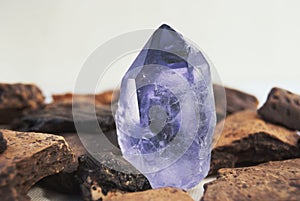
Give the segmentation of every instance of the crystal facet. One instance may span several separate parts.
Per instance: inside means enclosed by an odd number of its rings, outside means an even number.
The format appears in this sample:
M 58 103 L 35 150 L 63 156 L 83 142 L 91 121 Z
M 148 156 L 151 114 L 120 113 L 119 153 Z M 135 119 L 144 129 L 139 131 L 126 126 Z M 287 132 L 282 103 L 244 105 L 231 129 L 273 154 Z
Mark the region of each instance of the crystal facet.
M 168 25 L 163 25 L 153 33 L 153 34 L 122 79 L 120 97 L 115 117 L 119 144 L 124 157 L 147 177 L 153 188 L 169 186 L 181 188 L 186 190 L 195 186 L 207 175 L 209 168 L 212 137 L 216 122 L 214 102 L 209 64 L 201 52 Z

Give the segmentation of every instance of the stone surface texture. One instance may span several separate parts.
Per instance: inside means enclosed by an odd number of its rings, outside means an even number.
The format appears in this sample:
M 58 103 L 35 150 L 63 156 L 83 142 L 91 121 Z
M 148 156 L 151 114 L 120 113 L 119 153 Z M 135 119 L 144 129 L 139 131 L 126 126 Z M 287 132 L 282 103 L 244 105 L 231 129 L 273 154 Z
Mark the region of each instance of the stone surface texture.
M 77 133 L 65 133 L 67 134 L 62 134 L 68 144 L 73 151 L 75 155 L 76 160 L 75 160 L 67 165 L 63 171 L 57 174 L 49 176 L 41 180 L 39 183 L 41 186 L 61 193 L 74 194 L 80 194 L 80 186 L 79 182 L 75 180 L 75 174 L 78 168 L 78 161 L 77 159 L 81 156 L 85 154 L 87 154 L 87 152 L 80 139 Z
M 300 95 L 295 94 L 287 90 L 275 87 L 271 90 L 269 94 L 266 102 L 258 111 L 258 112 L 262 117 L 265 120 L 273 123 L 278 124 L 293 130 L 300 130 Z
M 95 103 L 95 105 L 108 105 L 112 104 L 117 100 L 118 96 L 118 91 L 117 91 L 113 93 L 113 91 L 105 91 L 105 92 L 98 94 L 74 94 L 70 93 L 62 94 L 53 94 L 52 96 L 53 102 L 55 102 L 72 103 L 73 99 L 77 101 L 78 102 L 82 102 Z
M 76 103 L 72 107 L 72 103 L 66 102 L 55 102 L 33 110 L 28 110 L 22 117 L 17 120 L 11 125 L 11 129 L 19 131 L 28 132 L 33 132 L 58 133 L 72 133 L 76 132 L 76 129 L 73 117 L 72 109 L 75 110 L 80 119 L 77 123 L 84 126 L 86 132 L 95 133 L 97 132 L 97 128 L 92 123 L 94 118 L 97 118 L 98 122 L 101 127 L 104 134 L 106 131 L 115 130 L 115 125 L 113 117 L 111 111 L 109 107 L 99 106 L 94 107 L 91 103 L 85 102 L 80 102 Z M 96 117 L 92 115 L 96 112 Z
M 112 153 L 107 153 L 106 157 L 107 159 L 105 164 L 99 162 L 92 158 L 88 155 L 84 155 L 79 158 L 79 165 L 78 170 L 76 173 L 77 180 L 79 181 L 81 188 L 82 195 L 84 200 L 88 201 L 93 200 L 103 200 L 109 193 L 118 191 L 119 192 L 134 192 L 146 190 L 151 188 L 150 184 L 143 174 L 135 174 L 127 173 L 128 171 L 120 172 L 119 170 L 121 166 L 124 171 L 126 168 L 131 169 L 132 167 L 127 161 L 123 159 L 121 155 L 117 155 Z
M 2 153 L 6 150 L 7 146 L 7 142 L 5 138 L 3 136 L 2 132 L 0 132 L 0 155 Z
M 215 132 L 222 132 L 221 135 L 213 149 L 210 174 L 216 173 L 218 169 L 226 167 L 234 167 L 254 165 L 256 164 L 273 160 L 281 160 L 300 157 L 300 151 L 299 142 L 300 136 L 294 131 L 289 130 L 283 127 L 269 123 L 260 118 L 255 111 L 246 110 L 231 115 L 225 119 L 225 123 L 220 122 L 217 126 Z M 222 131 L 223 124 L 225 125 Z M 214 135 L 218 137 L 218 134 Z
M 254 201 L 264 201 L 268 200 L 277 201 L 298 201 L 300 197 L 300 159 L 291 159 L 291 160 L 271 162 L 265 163 L 257 166 L 242 168 L 227 168 L 219 170 L 219 176 L 216 180 L 205 185 L 205 192 L 202 201 Z
M 102 200 L 105 201 L 142 201 L 140 200 L 147 201 L 175 201 L 173 200 L 180 201 L 193 201 L 193 199 L 185 192 L 179 189 L 173 188 L 159 188 L 161 189 L 150 190 L 142 192 L 132 193 L 120 194 L 122 193 L 110 194 Z
M 23 111 L 27 109 L 35 109 L 45 104 L 44 101 L 44 97 L 41 91 L 36 85 L 30 84 L 12 84 L 0 83 L 0 124 L 7 124 L 11 123 L 14 119 L 19 117 L 21 116 Z
M 41 179 L 45 177 L 62 171 L 68 164 L 73 162 L 75 158 L 73 153 L 65 141 L 63 137 L 47 134 L 18 132 L 7 130 L 1 130 L 4 136 L 7 140 L 8 146 L 6 151 L 0 155 L 0 189 L 1 201 L 9 201 L 13 200 L 17 201 L 27 199 L 26 194 L 33 185 Z
M 218 122 L 225 118 L 227 116 L 243 110 L 248 110 L 257 111 L 258 101 L 256 97 L 250 94 L 234 89 L 228 87 L 224 87 L 220 85 L 214 84 L 213 86 L 216 109 L 217 118 Z M 224 98 L 224 92 L 225 93 L 225 97 L 227 98 Z

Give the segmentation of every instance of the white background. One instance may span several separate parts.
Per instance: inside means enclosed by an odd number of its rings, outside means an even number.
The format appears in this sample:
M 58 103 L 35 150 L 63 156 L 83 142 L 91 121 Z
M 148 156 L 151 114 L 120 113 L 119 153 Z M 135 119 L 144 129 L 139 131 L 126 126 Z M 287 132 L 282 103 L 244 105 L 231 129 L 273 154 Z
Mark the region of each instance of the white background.
M 144 1 L 140 0 L 48 0 L 0 0 L 0 82 L 32 82 L 38 84 L 46 94 L 67 92 L 72 91 L 78 74 L 84 62 L 95 49 L 108 40 L 123 33 L 146 28 L 154 29 L 163 23 L 167 23 L 200 46 L 204 50 L 216 67 L 225 85 L 237 88 L 255 94 L 263 102 L 272 86 L 278 86 L 286 88 L 300 94 L 299 80 L 300 72 L 300 0 L 199 0 L 195 1 L 155 0 Z M 107 89 L 119 83 L 122 75 L 134 57 L 120 61 L 113 72 L 106 76 L 107 80 L 103 88 Z
M 100 0 L 94 1 L 84 0 L 80 1 L 76 0 L 65 1 L 61 0 L 42 1 L 38 0 L 6 0 L 0 0 L 0 82 L 35 82 L 44 90 L 46 94 L 72 91 L 78 74 L 82 65 L 89 55 L 99 46 L 108 40 L 120 34 L 131 31 L 148 28 L 154 29 L 163 23 L 167 23 L 200 46 L 204 50 L 216 67 L 225 85 L 244 90 L 257 95 L 259 99 L 264 100 L 271 87 L 278 86 L 300 93 L 299 81 L 300 69 L 300 1 L 296 0 L 218 0 L 179 1 L 171 0 L 165 1 L 153 0 L 149 1 L 133 0 Z M 119 82 L 119 78 L 130 64 L 130 60 L 119 64 L 120 72 L 117 76 L 114 72 L 107 76 L 110 85 L 102 86 L 106 89 Z

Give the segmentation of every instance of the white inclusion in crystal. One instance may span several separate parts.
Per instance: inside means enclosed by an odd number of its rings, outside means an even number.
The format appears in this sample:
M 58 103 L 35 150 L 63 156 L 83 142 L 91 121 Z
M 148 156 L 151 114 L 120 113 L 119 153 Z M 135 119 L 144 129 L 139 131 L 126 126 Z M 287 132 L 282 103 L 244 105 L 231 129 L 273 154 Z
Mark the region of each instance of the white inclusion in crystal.
M 126 105 L 128 108 L 127 112 L 128 111 L 130 111 L 130 114 L 127 114 L 125 115 L 131 117 L 127 119 L 131 119 L 134 123 L 139 124 L 140 121 L 139 108 L 136 86 L 136 83 L 134 79 L 128 79 L 127 84 L 126 82 L 126 87 L 125 91 L 127 91 L 125 100 L 127 101 Z

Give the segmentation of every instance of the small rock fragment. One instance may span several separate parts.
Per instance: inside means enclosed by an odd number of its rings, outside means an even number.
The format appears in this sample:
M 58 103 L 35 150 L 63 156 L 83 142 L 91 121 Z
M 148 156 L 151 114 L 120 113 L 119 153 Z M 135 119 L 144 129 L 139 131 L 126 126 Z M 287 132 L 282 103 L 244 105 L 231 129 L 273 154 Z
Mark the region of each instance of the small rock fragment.
M 214 84 L 213 87 L 215 101 L 216 107 L 217 118 L 218 122 L 224 118 L 225 117 L 239 111 L 246 110 L 251 110 L 255 111 L 257 110 L 258 102 L 257 98 L 254 96 L 238 90 Z M 224 93 L 226 97 L 226 99 L 225 100 Z
M 30 84 L 10 84 L 0 83 L 0 124 L 9 124 L 16 118 L 20 117 L 25 109 L 35 109 L 43 105 L 44 105 L 44 97 L 41 91 L 36 85 Z
M 279 88 L 273 88 L 269 94 L 266 102 L 258 111 L 259 115 L 261 115 L 263 119 L 270 122 L 281 125 L 293 130 L 300 130 L 300 96 L 289 91 Z
M 100 200 L 106 197 L 109 192 L 123 191 L 124 192 L 134 192 L 139 191 L 146 190 L 151 188 L 149 183 L 147 179 L 141 174 L 134 174 L 122 172 L 115 169 L 109 167 L 116 166 L 121 167 L 126 169 L 132 168 L 129 163 L 120 156 L 115 155 L 111 153 L 108 153 L 106 162 L 110 164 L 106 166 L 88 156 L 89 155 L 84 155 L 79 158 L 79 167 L 76 176 L 78 180 L 81 185 L 81 189 L 84 200 Z
M 193 201 L 193 199 L 185 192 L 179 189 L 173 188 L 161 188 L 159 189 L 149 190 L 141 192 L 131 193 L 127 193 L 123 194 L 119 193 L 114 195 L 115 194 L 109 194 L 105 199 L 104 197 L 103 201 L 176 201 Z
M 234 168 L 236 169 L 228 168 L 219 170 L 219 175 L 217 180 L 204 185 L 205 192 L 202 201 L 241 201 L 239 200 L 248 201 L 264 201 L 268 200 L 277 201 L 298 201 L 300 197 L 300 159 L 291 159 L 291 160 L 271 162 L 266 163 L 256 166 L 244 168 Z
M 13 200 L 18 201 L 24 200 L 28 191 L 36 182 L 45 177 L 62 171 L 67 165 L 75 160 L 73 153 L 65 141 L 63 137 L 47 134 L 18 132 L 7 130 L 1 130 L 4 136 L 7 140 L 8 146 L 6 151 L 0 155 L 0 189 L 1 201 L 9 201 Z
M 273 160 L 281 160 L 300 157 L 300 152 L 298 144 L 300 137 L 295 131 L 292 131 L 280 126 L 269 123 L 259 118 L 255 111 L 242 111 L 234 114 L 225 119 L 225 123 L 221 135 L 213 149 L 210 174 L 214 174 L 219 169 L 223 167 L 240 167 L 252 165 Z M 216 132 L 220 132 L 224 122 L 220 122 L 216 128 Z
M 97 105 L 109 105 L 115 103 L 118 98 L 118 96 L 119 92 L 117 90 L 115 93 L 112 91 L 108 91 L 98 94 L 83 94 L 85 95 L 68 93 L 64 94 L 56 94 L 52 95 L 53 101 L 55 103 L 59 103 L 57 102 L 64 103 L 72 103 L 73 99 L 80 102 L 94 103 Z
M 78 160 L 74 160 L 71 164 L 70 162 L 63 171 L 57 174 L 49 176 L 41 180 L 39 183 L 42 187 L 49 189 L 54 190 L 61 193 L 74 194 L 80 194 L 80 186 L 78 182 L 76 181 L 75 176 L 76 172 L 78 168 Z M 81 156 L 85 154 L 87 154 L 87 152 L 80 139 L 77 133 L 68 133 L 66 134 L 62 134 L 66 141 L 74 152 L 75 156 L 76 159 Z

